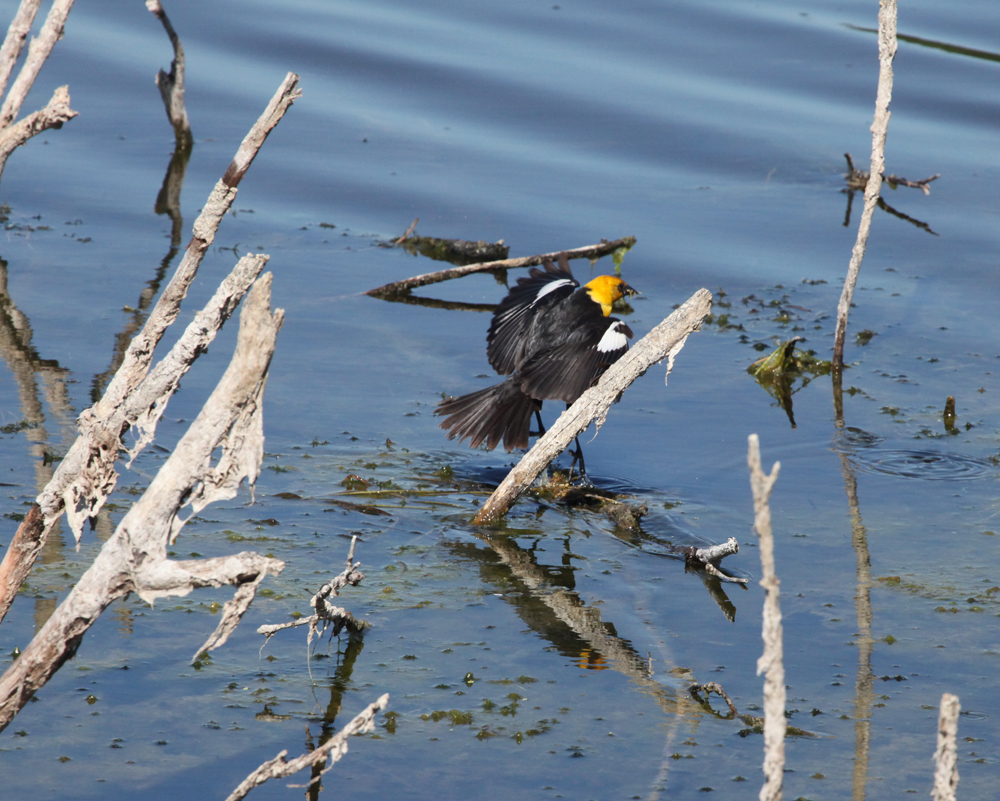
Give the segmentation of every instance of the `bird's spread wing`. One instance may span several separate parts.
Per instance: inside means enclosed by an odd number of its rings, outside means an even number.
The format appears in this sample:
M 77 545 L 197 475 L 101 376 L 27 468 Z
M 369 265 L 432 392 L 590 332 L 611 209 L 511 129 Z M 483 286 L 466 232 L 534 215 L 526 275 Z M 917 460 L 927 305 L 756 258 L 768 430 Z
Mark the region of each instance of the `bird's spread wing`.
M 490 364 L 500 375 L 509 375 L 517 369 L 537 345 L 530 335 L 533 321 L 539 313 L 572 294 L 580 285 L 570 270 L 567 257 L 561 254 L 558 266 L 549 261 L 544 262 L 545 270 L 531 269 L 529 277 L 518 279 L 517 284 L 500 304 L 494 314 L 487 339 L 487 353 Z
M 557 347 L 540 351 L 518 370 L 522 389 L 528 395 L 535 398 L 560 399 L 571 404 L 587 389 L 618 359 L 627 351 L 629 338 L 633 336 L 631 329 L 623 322 L 612 317 L 602 319 L 600 325 L 590 326 L 580 330 Z

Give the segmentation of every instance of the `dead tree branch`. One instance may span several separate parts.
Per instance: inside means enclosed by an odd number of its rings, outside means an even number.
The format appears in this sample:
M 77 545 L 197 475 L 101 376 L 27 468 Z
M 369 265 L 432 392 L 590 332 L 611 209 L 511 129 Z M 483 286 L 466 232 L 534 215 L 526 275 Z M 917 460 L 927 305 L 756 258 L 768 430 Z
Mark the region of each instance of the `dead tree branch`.
M 159 0 L 146 0 L 146 8 L 161 21 L 173 47 L 174 55 L 169 74 L 160 69 L 155 80 L 161 94 L 168 118 L 174 130 L 177 147 L 177 151 L 189 151 L 194 143 L 186 110 L 184 81 L 185 73 L 185 54 L 180 40 Z
M 353 735 L 368 732 L 374 730 L 374 716 L 388 705 L 389 694 L 384 694 L 375 702 L 369 705 L 333 737 L 317 749 L 294 759 L 289 762 L 285 760 L 286 750 L 281 751 L 277 757 L 262 764 L 242 782 L 225 801 L 238 801 L 246 796 L 253 788 L 262 784 L 271 778 L 284 778 L 313 765 L 330 760 L 329 764 L 306 785 L 293 785 L 297 787 L 311 787 L 348 752 L 348 738 Z
M 11 74 L 29 33 L 42 0 L 22 0 L 12 22 L 9 27 L 2 46 L 0 46 L 0 98 L 4 94 Z
M 207 560 L 170 561 L 165 555 L 186 521 L 179 513 L 189 505 L 194 515 L 212 501 L 234 497 L 244 477 L 251 485 L 258 477 L 263 454 L 262 400 L 268 369 L 283 318 L 283 311 L 270 312 L 270 274 L 264 274 L 246 297 L 241 315 L 239 335 L 233 359 L 208 401 L 143 495 L 127 513 L 94 562 L 20 656 L 0 679 L 0 729 L 6 726 L 39 688 L 75 653 L 86 631 L 114 600 L 134 591 L 149 603 L 163 596 L 182 596 L 199 587 L 232 584 L 241 590 L 226 607 L 215 633 L 199 651 L 222 644 L 247 607 L 257 584 L 265 574 L 281 572 L 283 562 L 250 552 Z M 215 449 L 221 449 L 221 455 L 213 460 Z
M 858 231 L 838 309 L 833 361 L 833 371 L 842 371 L 844 364 L 843 355 L 847 321 L 854 290 L 864 255 L 875 207 L 879 198 L 885 161 L 885 144 L 890 113 L 888 108 L 891 97 L 893 79 L 892 64 L 897 48 L 896 28 L 897 18 L 896 0 L 880 0 L 879 25 L 879 55 L 880 67 L 874 119 L 871 129 L 873 135 L 871 165 L 864 195 L 865 200 Z
M 955 801 L 959 778 L 957 762 L 957 740 L 958 718 L 961 708 L 958 696 L 944 693 L 941 700 L 938 728 L 937 748 L 935 754 L 935 778 L 931 795 L 933 801 Z
M 421 275 L 375 288 L 364 293 L 373 297 L 386 298 L 407 294 L 415 288 L 476 273 L 539 265 L 546 260 L 554 261 L 562 252 L 566 253 L 569 259 L 588 258 L 595 259 L 612 253 L 620 248 L 631 248 L 636 242 L 634 235 L 609 242 L 605 240 L 598 244 L 559 252 L 526 257 L 473 264 Z
M 635 345 L 604 374 L 596 385 L 587 390 L 556 422 L 511 471 L 485 503 L 473 521 L 474 525 L 490 524 L 505 516 L 518 497 L 530 487 L 545 468 L 583 431 L 595 420 L 598 432 L 605 421 L 609 408 L 639 376 L 664 358 L 668 360 L 665 381 L 671 372 L 675 359 L 691 333 L 699 330 L 704 319 L 711 311 L 712 295 L 707 289 L 701 289 Z
M 356 586 L 366 577 L 358 569 L 360 563 L 354 562 L 354 551 L 357 540 L 356 534 L 352 539 L 345 569 L 336 577 L 322 586 L 312 598 L 309 604 L 317 611 L 314 615 L 285 623 L 264 625 L 257 628 L 257 633 L 266 637 L 265 644 L 277 631 L 309 624 L 308 645 L 317 634 L 319 626 L 333 625 L 332 636 L 337 636 L 345 628 L 352 634 L 360 633 L 371 625 L 365 621 L 356 619 L 348 610 L 332 604 L 326 599 L 339 596 L 339 590 L 346 586 Z
M 754 527 L 760 539 L 760 550 L 763 576 L 760 583 L 766 592 L 763 619 L 764 653 L 758 661 L 757 674 L 765 673 L 764 696 L 765 719 L 764 724 L 765 753 L 763 766 L 765 781 L 759 796 L 761 801 L 781 801 L 784 765 L 784 742 L 787 726 L 785 711 L 786 698 L 783 659 L 783 635 L 779 599 L 780 583 L 775 572 L 773 539 L 768 501 L 780 468 L 780 463 L 775 463 L 769 476 L 762 471 L 758 436 L 753 434 L 749 436 L 748 461 L 755 514 Z
M 730 537 L 725 543 L 717 544 L 704 548 L 699 548 L 692 546 L 684 549 L 684 553 L 686 564 L 692 567 L 703 570 L 707 573 L 723 582 L 746 585 L 750 580 L 742 577 L 731 576 L 722 571 L 719 567 L 721 560 L 728 556 L 737 554 L 739 550 L 738 542 L 735 537 Z
M 0 129 L 0 176 L 1 176 L 7 160 L 14 150 L 42 131 L 54 128 L 61 128 L 63 123 L 75 117 L 79 113 L 69 108 L 70 98 L 67 85 L 56 89 L 49 103 L 42 109 L 33 113 L 16 123 Z
M 223 180 L 218 183 L 194 225 L 194 235 L 183 258 L 138 335 L 132 341 L 119 368 L 100 401 L 80 416 L 78 424 L 81 433 L 36 501 L 42 513 L 25 516 L 0 567 L 0 621 L 6 613 L 17 590 L 43 546 L 48 533 L 64 511 L 78 541 L 85 521 L 98 512 L 118 479 L 114 465 L 125 431 L 138 424 L 139 440 L 131 452 L 132 459 L 148 440 L 182 374 L 207 346 L 262 269 L 267 256 L 245 256 L 153 374 L 149 374 L 154 349 L 179 312 L 180 306 L 222 219 L 235 198 L 237 185 L 270 131 L 300 93 L 297 89 L 298 76 L 290 73 L 240 147 Z
M 0 110 L 0 129 L 5 128 L 15 120 L 43 65 L 56 43 L 63 35 L 65 22 L 75 0 L 54 0 L 45 22 L 38 36 L 31 41 L 27 57 Z

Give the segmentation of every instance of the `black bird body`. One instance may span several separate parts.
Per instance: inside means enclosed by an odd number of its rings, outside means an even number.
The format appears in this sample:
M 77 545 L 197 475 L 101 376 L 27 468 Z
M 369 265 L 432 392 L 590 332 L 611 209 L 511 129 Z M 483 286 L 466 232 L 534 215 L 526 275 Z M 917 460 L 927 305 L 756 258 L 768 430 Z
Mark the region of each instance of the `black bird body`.
M 582 288 L 570 271 L 567 257 L 561 254 L 558 266 L 546 261 L 544 271 L 533 267 L 528 278 L 521 278 L 496 309 L 487 338 L 487 355 L 492 368 L 509 378 L 499 384 L 439 403 L 434 413 L 446 416 L 440 427 L 450 430 L 447 438 L 470 439 L 471 448 L 484 443 L 490 450 L 502 442 L 507 451 L 528 446 L 531 418 L 549 398 L 573 403 L 627 350 L 632 331 L 625 323 L 609 315 L 614 301 L 637 292 L 616 276 L 599 276 Z

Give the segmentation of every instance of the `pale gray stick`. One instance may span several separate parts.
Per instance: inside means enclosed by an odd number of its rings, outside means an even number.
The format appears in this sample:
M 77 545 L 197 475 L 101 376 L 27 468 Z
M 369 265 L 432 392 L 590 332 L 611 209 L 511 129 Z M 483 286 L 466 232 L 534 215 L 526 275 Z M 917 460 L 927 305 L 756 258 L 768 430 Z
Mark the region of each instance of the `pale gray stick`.
M 389 694 L 384 694 L 375 702 L 369 705 L 333 737 L 317 749 L 287 762 L 285 758 L 288 750 L 283 750 L 273 759 L 262 764 L 242 782 L 225 801 L 238 801 L 243 798 L 255 787 L 272 778 L 284 778 L 313 765 L 330 759 L 330 764 L 326 767 L 306 785 L 292 785 L 296 787 L 311 787 L 347 753 L 349 736 L 374 730 L 374 715 L 388 705 Z
M 505 516 L 518 497 L 530 487 L 545 468 L 582 432 L 594 421 L 598 431 L 603 424 L 610 407 L 635 380 L 652 366 L 666 358 L 668 362 L 665 380 L 671 372 L 675 358 L 691 333 L 699 330 L 704 319 L 711 312 L 712 294 L 706 289 L 701 289 L 638 342 L 604 374 L 596 385 L 585 392 L 536 443 L 506 477 L 482 507 L 473 521 L 474 525 L 489 524 Z
M 263 456 L 262 399 L 268 369 L 283 318 L 282 310 L 270 311 L 270 274 L 264 274 L 244 300 L 235 354 L 220 383 L 141 498 L 133 505 L 83 576 L 0 680 L 0 730 L 7 725 L 34 694 L 74 654 L 87 630 L 114 600 L 134 591 L 150 604 L 158 597 L 184 595 L 198 587 L 232 584 L 243 590 L 228 608 L 207 647 L 220 644 L 246 608 L 262 573 L 279 573 L 285 563 L 250 552 L 207 560 L 171 561 L 166 551 L 186 521 L 180 518 L 181 510 L 189 505 L 195 515 L 210 501 L 234 497 L 242 480 L 255 481 Z M 221 447 L 221 456 L 212 457 Z
M 67 85 L 56 89 L 48 104 L 43 108 L 29 115 L 23 119 L 0 130 L 0 177 L 2 175 L 6 162 L 13 151 L 44 130 L 61 127 L 63 123 L 75 117 L 79 113 L 69 108 L 70 98 Z
M 66 20 L 75 0 L 54 0 L 45 22 L 38 36 L 31 41 L 27 57 L 0 110 L 0 129 L 7 127 L 18 115 L 25 99 L 30 91 L 41 68 L 57 41 L 62 37 Z
M 851 302 L 865 251 L 874 210 L 879 197 L 885 165 L 885 145 L 890 114 L 888 108 L 891 98 L 893 78 L 892 63 L 897 49 L 896 27 L 897 17 L 896 0 L 881 0 L 879 15 L 879 60 L 880 64 L 875 113 L 871 130 L 873 135 L 871 165 L 864 196 L 865 200 L 858 231 L 838 309 L 834 348 L 833 365 L 835 370 L 843 369 L 844 362 L 843 356 L 847 322 Z
M 938 727 L 937 747 L 935 754 L 935 778 L 931 796 L 934 801 L 956 801 L 956 795 L 959 778 L 957 760 L 957 740 L 958 718 L 961 709 L 959 697 L 952 694 L 944 693 L 941 700 Z
M 776 462 L 769 476 L 762 470 L 758 436 L 751 434 L 748 445 L 748 460 L 755 515 L 754 527 L 758 534 L 763 577 L 760 582 L 766 593 L 763 614 L 762 636 L 764 643 L 764 652 L 758 661 L 757 674 L 765 673 L 764 696 L 765 721 L 764 726 L 765 753 L 763 766 L 765 781 L 759 795 L 760 801 L 780 801 L 782 797 L 784 762 L 784 742 L 787 726 L 785 711 L 786 694 L 783 661 L 783 634 L 779 601 L 780 583 L 776 575 L 770 511 L 768 501 L 780 469 L 780 463 Z
M 0 46 L 0 98 L 4 94 L 11 74 L 35 19 L 42 0 L 22 0 L 12 22 L 9 27 L 2 46 Z

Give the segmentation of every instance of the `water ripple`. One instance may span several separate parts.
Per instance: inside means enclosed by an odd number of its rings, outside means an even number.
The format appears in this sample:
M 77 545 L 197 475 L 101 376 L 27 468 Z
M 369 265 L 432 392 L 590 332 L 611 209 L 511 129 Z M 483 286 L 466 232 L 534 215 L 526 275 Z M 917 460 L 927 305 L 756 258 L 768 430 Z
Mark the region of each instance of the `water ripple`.
M 990 461 L 956 454 L 924 450 L 869 448 L 848 453 L 848 457 L 854 466 L 862 472 L 887 474 L 907 478 L 950 481 L 976 479 L 996 475 L 996 468 Z

